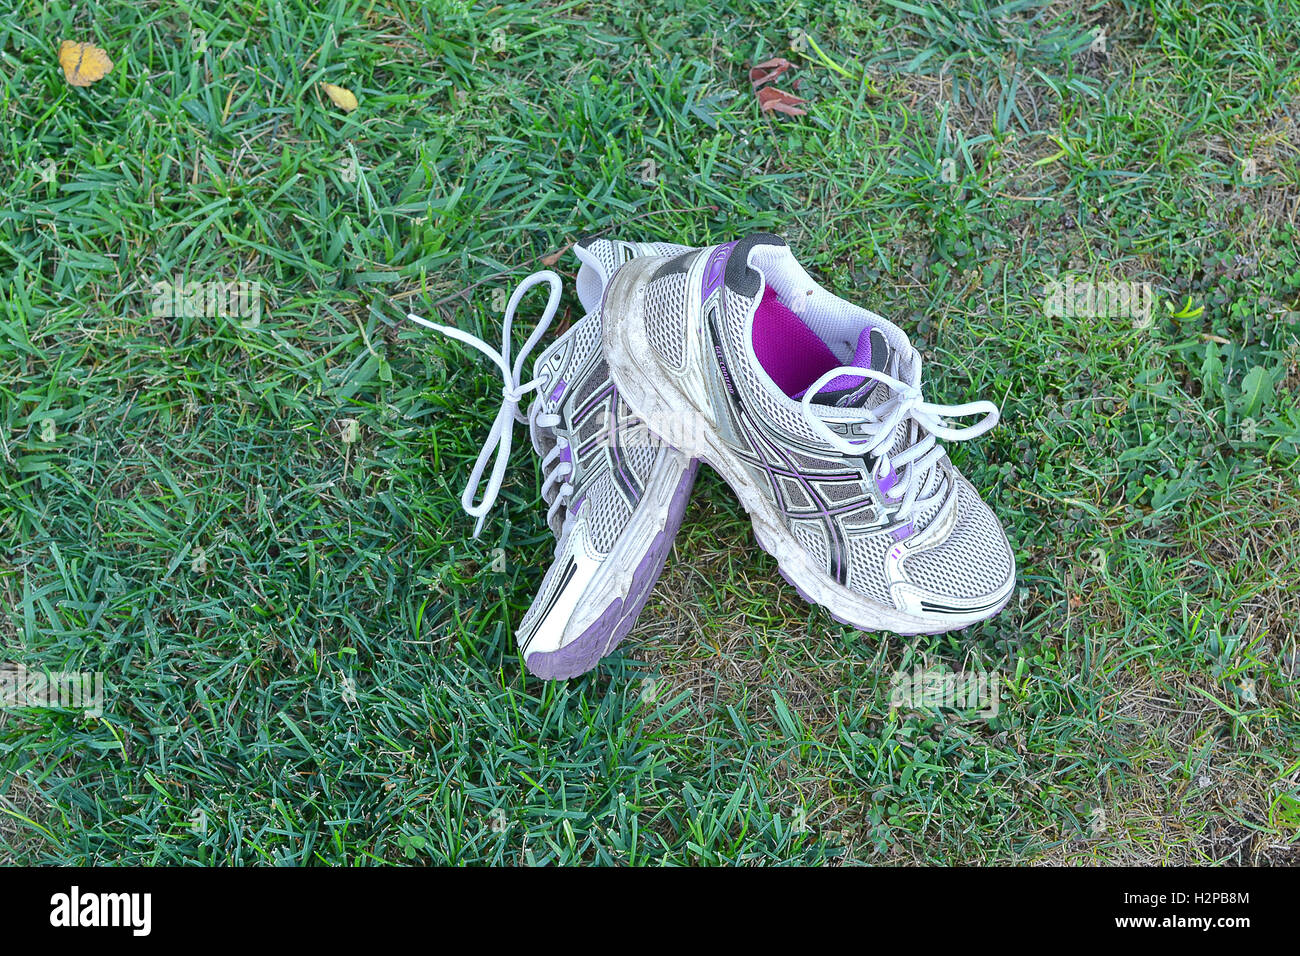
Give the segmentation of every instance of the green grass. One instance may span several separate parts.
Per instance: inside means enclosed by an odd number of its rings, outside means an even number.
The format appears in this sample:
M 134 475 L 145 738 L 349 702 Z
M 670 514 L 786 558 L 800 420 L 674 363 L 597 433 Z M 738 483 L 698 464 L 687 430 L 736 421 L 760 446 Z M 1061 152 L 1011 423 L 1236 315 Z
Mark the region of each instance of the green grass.
M 10 3 L 0 24 L 0 92 L 7 121 L 0 162 L 0 632 L 4 659 L 31 669 L 103 671 L 109 688 L 103 717 L 43 709 L 0 710 L 0 859 L 36 863 L 643 863 L 914 862 L 1300 863 L 1300 489 L 1295 466 L 1300 440 L 1300 55 L 1293 40 L 1300 4 L 1191 2 L 719 3 L 492 5 L 451 2 L 119 4 Z M 704 244 L 761 228 L 781 232 L 827 286 L 896 319 L 928 355 L 927 390 L 936 401 L 997 400 L 1004 424 L 951 454 L 1003 519 L 1017 552 L 1021 588 L 1002 616 L 960 634 L 916 639 L 853 632 L 801 602 L 754 544 L 745 514 L 716 475 L 703 473 L 665 576 L 626 648 L 589 676 L 556 686 L 526 676 L 511 637 L 550 556 L 535 463 L 520 434 L 500 504 L 477 542 L 457 499 L 498 402 L 499 379 L 479 356 L 400 321 L 409 307 L 497 338 L 493 297 L 587 232 Z M 999 672 L 1003 692 L 996 718 L 889 706 L 894 672 L 935 664 Z M 1044 284 L 1064 277 L 1149 282 L 1158 296 L 1153 322 L 1048 317 Z M 173 277 L 261 282 L 262 320 L 154 317 L 152 286 Z M 772 54 L 791 57 L 808 116 L 760 115 L 745 70 Z M 98 41 L 117 65 L 87 90 L 66 86 L 55 57 L 59 39 Z M 352 88 L 362 105 L 345 115 L 319 93 L 320 80 Z

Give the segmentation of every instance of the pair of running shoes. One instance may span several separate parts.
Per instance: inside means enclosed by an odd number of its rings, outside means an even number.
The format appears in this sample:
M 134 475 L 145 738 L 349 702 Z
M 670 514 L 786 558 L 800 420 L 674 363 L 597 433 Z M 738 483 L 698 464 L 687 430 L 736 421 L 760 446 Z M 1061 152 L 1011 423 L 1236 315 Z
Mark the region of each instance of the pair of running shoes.
M 542 679 L 566 679 L 589 671 L 630 633 L 668 558 L 701 461 L 717 470 L 751 516 L 756 539 L 797 592 L 847 626 L 906 635 L 938 633 L 968 626 L 999 613 L 1015 589 L 1015 559 L 1002 526 L 938 441 L 974 439 L 996 425 L 999 409 L 987 400 L 944 406 L 923 399 L 921 357 L 900 327 L 825 290 L 801 267 L 782 238 L 761 233 L 705 248 L 595 238 L 577 243 L 577 294 L 586 314 L 538 357 L 526 382 L 522 368 L 559 308 L 563 282 L 551 271 L 536 272 L 521 283 L 506 305 L 501 351 L 468 332 L 411 315 L 407 318 L 475 347 L 493 361 L 502 375 L 504 400 L 461 499 L 478 535 L 502 485 L 516 420 L 527 423 L 543 477 L 541 492 L 556 544 L 553 562 L 515 634 L 527 668 Z M 521 350 L 512 358 L 511 325 L 522 298 L 540 284 L 550 287 L 545 310 Z M 948 420 L 980 415 L 964 428 Z M 486 490 L 474 502 L 490 461 Z

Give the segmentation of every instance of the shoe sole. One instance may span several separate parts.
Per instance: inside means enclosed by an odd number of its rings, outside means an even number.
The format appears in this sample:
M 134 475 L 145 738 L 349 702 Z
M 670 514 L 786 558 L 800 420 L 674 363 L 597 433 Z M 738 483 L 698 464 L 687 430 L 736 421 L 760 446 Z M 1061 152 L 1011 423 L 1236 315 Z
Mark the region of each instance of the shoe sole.
M 599 661 L 614 651 L 631 631 L 664 568 L 674 540 L 681 524 L 698 469 L 698 463 L 670 449 L 668 458 L 656 471 L 659 482 L 652 481 L 622 536 L 622 547 L 617 546 L 604 560 L 613 572 L 596 577 L 580 601 L 574 615 L 593 600 L 607 602 L 603 611 L 580 635 L 554 651 L 534 653 L 525 657 L 525 667 L 532 675 L 549 680 L 562 680 L 582 675 L 593 669 Z M 638 560 L 628 552 L 647 537 L 651 539 Z M 656 508 L 653 502 L 666 496 L 666 503 Z M 686 466 L 677 469 L 671 462 L 684 461 Z M 673 473 L 681 476 L 670 485 Z
M 756 482 L 727 449 L 705 413 L 663 370 L 649 341 L 644 320 L 644 304 L 650 275 L 665 262 L 659 258 L 642 258 L 625 263 L 614 274 L 606 290 L 603 305 L 603 345 L 611 376 L 627 405 L 653 429 L 674 422 L 673 434 L 692 437 L 696 446 L 681 449 L 713 467 L 729 485 L 750 516 L 758 544 L 776 560 L 780 574 L 808 602 L 825 608 L 835 621 L 863 630 L 888 631 L 905 636 L 942 633 L 961 629 L 993 617 L 1004 608 L 1014 590 L 1014 584 L 997 607 L 966 617 L 925 618 L 887 607 L 839 584 L 814 564 Z

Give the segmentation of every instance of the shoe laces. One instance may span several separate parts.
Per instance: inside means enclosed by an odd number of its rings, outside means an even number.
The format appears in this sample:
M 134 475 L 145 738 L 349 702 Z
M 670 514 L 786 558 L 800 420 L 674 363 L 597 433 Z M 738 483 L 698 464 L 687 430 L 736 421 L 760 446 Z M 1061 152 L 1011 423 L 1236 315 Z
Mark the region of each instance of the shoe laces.
M 502 403 L 488 436 L 481 449 L 461 498 L 462 508 L 476 520 L 473 537 L 479 536 L 486 518 L 500 492 L 512 445 L 514 422 L 528 423 L 535 448 L 539 446 L 539 430 L 553 430 L 560 422 L 559 415 L 541 413 L 541 401 L 535 401 L 526 416 L 520 414 L 519 405 L 523 398 L 542 384 L 540 378 L 522 382 L 522 370 L 525 361 L 553 320 L 562 294 L 562 281 L 554 271 L 544 270 L 528 276 L 516 287 L 507 304 L 504 316 L 500 352 L 478 336 L 455 327 L 432 322 L 414 314 L 406 315 L 409 320 L 473 347 L 491 360 L 502 374 Z M 544 481 L 543 496 L 551 505 L 547 523 L 554 525 L 559 510 L 572 492 L 572 485 L 562 480 L 572 474 L 573 464 L 563 453 L 569 443 L 564 435 L 556 435 L 555 445 L 543 460 Z M 550 293 L 542 316 L 512 363 L 511 327 L 519 303 L 529 290 L 542 283 L 550 285 Z M 484 493 L 478 502 L 474 501 L 489 461 L 492 466 Z
M 541 412 L 542 402 L 536 401 L 530 408 L 528 414 L 531 439 L 535 450 L 541 455 L 543 444 L 552 444 L 551 449 L 543 455 L 542 463 L 543 481 L 541 492 L 544 501 L 548 504 L 547 519 L 548 526 L 557 537 L 561 536 L 567 514 L 564 510 L 568 505 L 575 487 L 566 479 L 572 478 L 574 468 L 569 437 L 557 428 L 562 421 L 558 414 Z M 542 431 L 550 434 L 550 442 L 544 442 L 541 437 Z
M 947 455 L 937 438 L 960 442 L 980 436 L 996 426 L 999 416 L 997 405 L 985 400 L 949 405 L 925 401 L 920 386 L 920 355 L 913 347 L 904 373 L 901 358 L 894 366 L 905 379 L 884 372 L 856 366 L 842 366 L 829 370 L 808 388 L 800 403 L 809 426 L 830 446 L 848 456 L 877 456 L 872 475 L 888 504 L 897 503 L 895 518 L 904 521 L 940 494 L 935 469 Z M 814 398 L 832 381 L 843 374 L 873 380 L 888 389 L 888 398 L 873 407 L 857 409 L 866 438 L 850 440 L 832 430 L 811 408 Z M 968 427 L 953 427 L 944 420 L 978 414 L 985 416 Z M 903 448 L 892 452 L 901 425 L 910 442 Z M 936 489 L 921 497 L 928 488 Z

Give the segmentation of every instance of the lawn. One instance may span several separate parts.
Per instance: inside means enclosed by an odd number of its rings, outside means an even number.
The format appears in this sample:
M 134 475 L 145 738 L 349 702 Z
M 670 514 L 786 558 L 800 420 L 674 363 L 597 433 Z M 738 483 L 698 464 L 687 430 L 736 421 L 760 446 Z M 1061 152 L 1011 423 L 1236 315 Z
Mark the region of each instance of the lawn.
M 10 1 L 0 22 L 0 89 L 7 128 L 0 155 L 0 660 L 35 671 L 103 673 L 104 711 L 0 709 L 0 862 L 149 864 L 658 863 L 1300 864 L 1300 324 L 1300 2 L 760 2 L 367 3 L 241 0 L 204 4 Z M 949 403 L 989 397 L 1003 409 L 1000 427 L 950 454 L 1003 520 L 1018 557 L 1019 589 L 1007 611 L 977 629 L 923 639 L 854 631 L 800 600 L 754 543 L 746 515 L 718 476 L 703 470 L 667 570 L 630 640 L 591 675 L 556 685 L 527 676 L 511 636 L 551 557 L 536 461 L 520 427 L 502 497 L 477 541 L 458 497 L 499 404 L 500 376 L 479 354 L 401 320 L 409 308 L 499 340 L 500 305 L 515 283 L 585 234 L 708 244 L 760 229 L 779 232 L 827 287 L 900 323 L 925 353 L 928 398 Z M 997 677 L 997 715 L 894 702 L 895 675 L 942 667 Z M 1059 315 L 1050 290 L 1065 281 L 1138 283 L 1154 297 L 1148 314 Z M 804 99 L 805 116 L 760 112 L 747 68 L 776 55 L 794 64 L 774 85 Z M 57 62 L 60 40 L 96 42 L 115 63 L 93 86 L 69 86 Z M 247 283 L 235 313 L 169 290 L 211 281 Z M 579 318 L 568 252 L 562 326 Z M 322 81 L 354 92 L 354 112 L 331 103 Z

